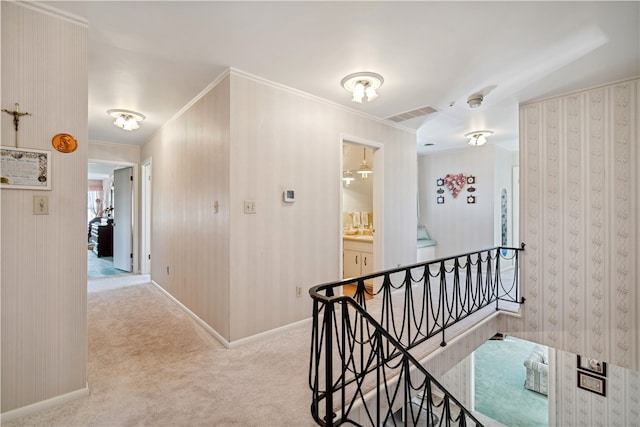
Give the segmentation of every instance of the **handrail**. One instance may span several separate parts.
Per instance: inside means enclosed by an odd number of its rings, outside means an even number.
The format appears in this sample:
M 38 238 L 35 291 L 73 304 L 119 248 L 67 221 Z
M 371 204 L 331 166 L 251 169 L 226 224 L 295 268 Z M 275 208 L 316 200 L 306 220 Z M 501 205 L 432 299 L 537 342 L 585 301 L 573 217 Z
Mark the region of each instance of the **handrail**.
M 467 410 L 426 371 L 409 351 L 438 334 L 442 334 L 440 346 L 446 345 L 445 330 L 476 312 L 494 303 L 497 311 L 502 300 L 522 304 L 525 299 L 518 299 L 518 253 L 524 249 L 524 243 L 521 248 L 499 247 L 383 271 L 365 276 L 315 286 L 308 291 L 313 300 L 313 325 L 309 377 L 309 385 L 313 392 L 312 415 L 319 425 L 333 426 L 348 422 L 359 426 L 362 421 L 376 426 L 397 425 L 397 411 L 414 419 L 428 417 L 432 426 L 438 418 L 440 425 L 450 425 L 451 421 L 465 426 L 467 418 L 481 425 Z M 501 272 L 501 260 L 513 263 L 513 280 L 505 286 Z M 354 298 L 341 295 L 336 290 L 347 284 L 358 284 Z M 439 390 L 443 399 L 440 404 L 434 404 L 433 389 Z M 379 290 L 369 291 L 365 283 L 378 280 Z M 368 311 L 366 294 L 383 296 L 374 303 L 370 302 Z M 465 278 L 461 282 L 461 271 Z

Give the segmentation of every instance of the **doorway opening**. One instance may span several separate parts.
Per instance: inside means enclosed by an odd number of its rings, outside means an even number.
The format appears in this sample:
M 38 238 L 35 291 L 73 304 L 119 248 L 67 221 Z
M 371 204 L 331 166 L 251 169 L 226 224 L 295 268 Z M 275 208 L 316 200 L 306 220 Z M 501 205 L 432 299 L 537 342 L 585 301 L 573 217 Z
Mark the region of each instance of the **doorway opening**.
M 381 262 L 380 239 L 380 225 L 382 224 L 380 216 L 382 176 L 381 144 L 350 137 L 342 139 L 341 198 L 341 216 L 342 268 L 342 278 L 358 277 L 370 274 L 380 269 Z M 364 285 L 367 289 L 367 298 L 372 298 L 376 288 L 376 283 L 367 281 Z M 353 285 L 343 287 L 343 294 L 353 296 L 357 287 Z
M 90 161 L 88 165 L 87 216 L 88 245 L 87 258 L 87 278 L 91 279 L 131 273 L 133 269 L 133 253 L 132 246 L 133 224 L 133 165 L 121 163 Z M 122 226 L 116 229 L 115 224 Z

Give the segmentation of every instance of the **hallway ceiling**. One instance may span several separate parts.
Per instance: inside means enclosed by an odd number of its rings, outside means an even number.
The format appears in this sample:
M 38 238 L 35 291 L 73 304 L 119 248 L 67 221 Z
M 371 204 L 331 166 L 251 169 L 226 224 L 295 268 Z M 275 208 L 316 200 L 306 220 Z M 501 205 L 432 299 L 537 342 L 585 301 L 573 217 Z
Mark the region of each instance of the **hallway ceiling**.
M 488 143 L 517 149 L 519 103 L 640 75 L 640 2 L 338 2 L 90 1 L 62 2 L 42 2 L 89 21 L 89 140 L 143 145 L 157 130 L 229 67 L 323 98 L 332 102 L 382 119 L 428 105 L 437 112 L 399 123 L 417 131 L 417 145 L 419 154 L 466 147 L 465 132 L 486 128 L 495 131 Z M 339 84 L 343 77 L 356 71 L 374 71 L 385 77 L 376 102 L 356 104 Z M 138 131 L 126 132 L 116 129 L 106 111 L 114 107 L 142 112 L 146 117 Z M 485 96 L 480 108 L 470 109 L 466 98 L 479 92 Z

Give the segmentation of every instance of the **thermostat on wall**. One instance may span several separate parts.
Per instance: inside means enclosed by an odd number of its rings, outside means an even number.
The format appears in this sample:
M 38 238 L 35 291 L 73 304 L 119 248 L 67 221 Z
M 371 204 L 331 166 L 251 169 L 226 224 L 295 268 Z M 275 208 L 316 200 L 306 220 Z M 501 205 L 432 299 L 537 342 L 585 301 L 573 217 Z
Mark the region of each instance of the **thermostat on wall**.
M 289 203 L 293 203 L 295 200 L 294 190 L 285 190 L 283 193 L 283 198 L 284 202 Z

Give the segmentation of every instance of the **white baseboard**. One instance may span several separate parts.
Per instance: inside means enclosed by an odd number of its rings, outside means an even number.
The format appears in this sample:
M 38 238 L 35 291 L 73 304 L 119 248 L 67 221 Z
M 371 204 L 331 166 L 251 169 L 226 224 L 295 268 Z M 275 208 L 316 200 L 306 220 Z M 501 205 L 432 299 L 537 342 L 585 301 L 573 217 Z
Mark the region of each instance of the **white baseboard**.
M 89 388 L 87 384 L 84 388 L 32 404 L 0 414 L 0 424 L 11 421 L 48 409 L 79 399 L 89 396 Z
M 155 285 L 158 289 L 176 304 L 193 319 L 226 348 L 229 349 L 236 348 L 246 344 L 259 341 L 294 328 L 302 324 L 311 322 L 311 318 L 304 319 L 300 321 L 289 324 L 238 340 L 231 342 L 227 341 L 223 336 L 173 296 L 156 282 L 151 279 L 151 283 Z
M 182 303 L 172 295 L 156 282 L 153 280 L 150 282 L 157 287 L 161 292 L 176 304 L 186 313 L 226 348 L 230 348 L 230 345 L 228 341 L 214 329 Z
M 305 319 L 276 328 L 254 335 L 238 340 L 231 342 L 229 348 L 235 348 L 254 342 L 260 341 L 272 336 L 295 328 L 301 325 L 308 323 L 311 324 L 312 318 Z

